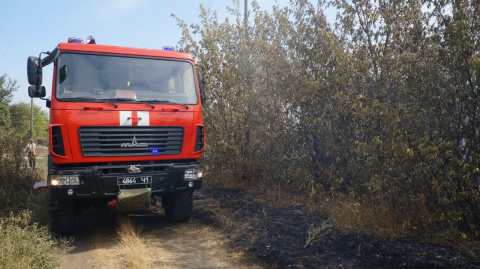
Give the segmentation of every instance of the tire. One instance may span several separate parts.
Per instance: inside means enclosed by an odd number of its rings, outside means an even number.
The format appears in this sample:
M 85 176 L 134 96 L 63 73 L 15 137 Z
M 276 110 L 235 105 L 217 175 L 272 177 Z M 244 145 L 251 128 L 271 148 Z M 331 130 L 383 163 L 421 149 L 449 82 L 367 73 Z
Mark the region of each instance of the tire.
M 75 206 L 74 201 L 63 201 L 59 209 L 53 210 L 51 211 L 52 223 L 52 231 L 60 235 L 74 235 L 76 231 L 76 221 Z
M 179 223 L 186 222 L 189 220 L 193 210 L 193 202 L 192 191 L 183 191 L 176 193 L 166 194 L 162 196 L 162 205 L 164 208 L 167 221 L 172 222 Z

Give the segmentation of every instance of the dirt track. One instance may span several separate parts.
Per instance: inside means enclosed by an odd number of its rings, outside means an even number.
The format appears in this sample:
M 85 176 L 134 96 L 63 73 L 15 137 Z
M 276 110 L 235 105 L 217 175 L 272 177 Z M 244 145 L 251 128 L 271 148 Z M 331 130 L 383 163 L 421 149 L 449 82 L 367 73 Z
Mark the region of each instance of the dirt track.
M 166 222 L 163 212 L 157 214 L 149 213 L 128 216 L 142 229 L 141 236 L 148 245 L 150 252 L 156 253 L 150 268 L 248 268 L 263 268 L 252 264 L 246 266 L 241 254 L 227 249 L 227 241 L 217 227 L 209 225 L 202 224 L 200 219 L 194 217 L 188 223 L 174 224 Z M 118 228 L 117 215 L 113 214 L 108 210 L 90 209 L 76 219 L 79 229 L 73 243 L 74 249 L 62 257 L 62 268 L 68 269 L 75 268 L 133 268 L 126 262 L 121 262 L 124 258 L 120 256 L 112 256 L 120 246 L 116 232 Z M 201 211 L 209 207 L 197 197 L 195 202 L 196 212 Z M 148 255 L 144 255 L 147 260 Z

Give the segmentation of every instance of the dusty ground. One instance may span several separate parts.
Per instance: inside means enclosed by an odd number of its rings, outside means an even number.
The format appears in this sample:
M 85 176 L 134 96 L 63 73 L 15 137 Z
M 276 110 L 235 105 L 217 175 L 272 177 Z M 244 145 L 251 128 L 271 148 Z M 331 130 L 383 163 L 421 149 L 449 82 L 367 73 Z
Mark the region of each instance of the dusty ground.
M 326 220 L 308 215 L 301 206 L 278 208 L 267 206 L 253 195 L 241 192 L 220 190 L 207 187 L 195 193 L 194 213 L 190 222 L 183 224 L 170 224 L 165 221 L 163 213 L 130 216 L 142 230 L 140 234 L 151 253 L 155 253 L 154 257 L 150 257 L 151 262 L 149 268 L 380 268 L 480 268 L 480 263 L 464 254 L 434 245 L 412 241 L 395 241 L 379 240 L 363 235 L 349 235 L 332 228 Z M 116 235 L 117 223 L 109 212 L 92 210 L 79 219 L 82 228 L 74 243 L 75 249 L 63 257 L 63 268 L 133 268 L 123 261 L 122 253 L 114 250 L 120 246 Z M 312 240 L 307 243 L 308 237 Z
M 201 220 L 194 217 L 188 223 L 174 224 L 166 222 L 163 211 L 156 214 L 145 212 L 141 214 L 127 215 L 141 231 L 139 235 L 147 248 L 142 257 L 149 260 L 148 266 L 143 266 L 137 261 L 132 265 L 127 259 L 124 246 L 120 242 L 117 232 L 119 224 L 118 215 L 112 214 L 109 210 L 91 209 L 76 219 L 79 229 L 73 243 L 74 249 L 62 257 L 62 268 L 68 269 L 75 268 L 85 268 L 89 269 L 96 268 L 208 268 L 263 268 L 251 263 L 246 263 L 242 253 L 228 247 L 228 241 L 215 225 L 204 225 Z M 208 210 L 209 205 L 204 204 L 205 198 L 194 203 L 198 210 Z M 211 197 L 206 203 L 212 202 Z

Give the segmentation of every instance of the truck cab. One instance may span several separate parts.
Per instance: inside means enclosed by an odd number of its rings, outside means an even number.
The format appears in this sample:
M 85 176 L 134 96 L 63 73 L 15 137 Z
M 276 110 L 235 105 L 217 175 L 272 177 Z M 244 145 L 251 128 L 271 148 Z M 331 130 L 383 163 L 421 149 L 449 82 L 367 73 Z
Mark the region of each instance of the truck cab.
M 101 45 L 90 41 L 88 45 L 71 38 L 68 43 L 61 43 L 42 60 L 41 56 L 28 58 L 29 93 L 31 97 L 45 98 L 46 91 L 42 85 L 42 67 L 53 63 L 53 75 L 51 98 L 46 101 L 50 111 L 48 180 L 45 185 L 51 192 L 50 210 L 53 218 L 53 230 L 62 234 L 72 234 L 75 230 L 75 216 L 91 206 L 114 206 L 120 211 L 147 210 L 151 204 L 161 201 L 168 220 L 175 222 L 189 221 L 193 205 L 192 192 L 202 187 L 203 168 L 200 162 L 205 145 L 205 127 L 202 122 L 203 80 L 197 69 L 193 58 L 189 54 L 168 49 L 146 49 Z

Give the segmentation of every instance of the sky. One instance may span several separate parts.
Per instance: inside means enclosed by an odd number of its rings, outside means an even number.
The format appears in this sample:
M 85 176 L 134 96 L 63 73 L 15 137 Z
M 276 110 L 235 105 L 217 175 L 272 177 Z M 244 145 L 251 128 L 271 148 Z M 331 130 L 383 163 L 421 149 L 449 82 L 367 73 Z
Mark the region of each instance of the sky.
M 16 80 L 19 87 L 14 93 L 11 104 L 21 103 L 31 103 L 28 94 L 28 83 L 26 69 L 27 59 L 30 55 L 38 57 L 40 52 L 52 51 L 58 43 L 67 42 L 69 37 L 79 37 L 86 41 L 87 36 L 92 35 L 99 44 L 156 49 L 165 46 L 176 46 L 181 37 L 181 30 L 177 25 L 176 20 L 170 15 L 173 13 L 188 24 L 199 23 L 200 3 L 204 3 L 205 8 L 217 11 L 220 21 L 230 15 L 226 8 L 233 5 L 231 0 L 205 0 L 201 1 L 179 0 L 87 0 L 76 1 L 55 0 L 17 0 L 13 1 L 3 1 L 0 5 L 2 12 L 0 19 L 0 75 L 6 74 L 11 80 Z M 51 96 L 52 66 L 44 67 L 43 83 L 47 91 L 47 97 Z M 271 11 L 276 0 L 256 0 L 263 9 Z M 45 101 L 35 98 L 34 103 L 46 110 Z M 280 6 L 289 6 L 289 0 L 277 0 Z M 242 11 L 244 1 L 240 0 Z

